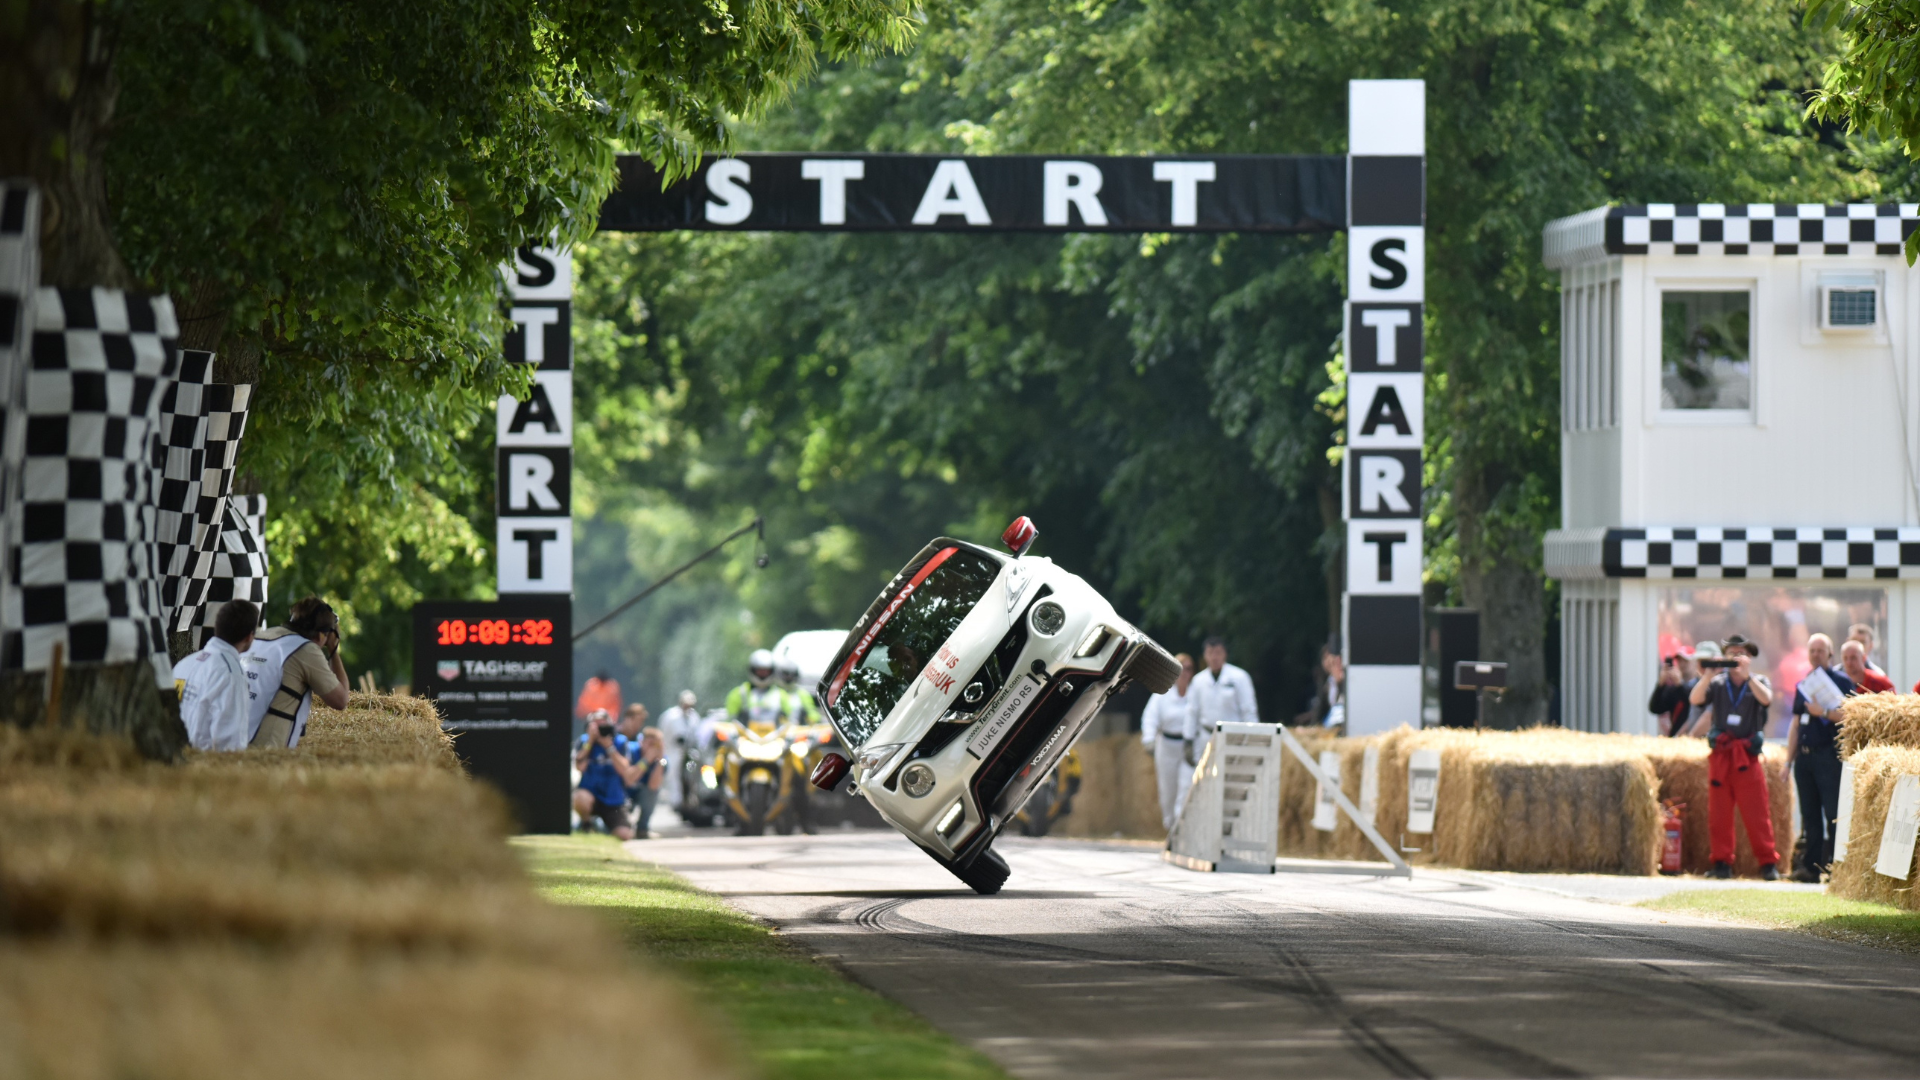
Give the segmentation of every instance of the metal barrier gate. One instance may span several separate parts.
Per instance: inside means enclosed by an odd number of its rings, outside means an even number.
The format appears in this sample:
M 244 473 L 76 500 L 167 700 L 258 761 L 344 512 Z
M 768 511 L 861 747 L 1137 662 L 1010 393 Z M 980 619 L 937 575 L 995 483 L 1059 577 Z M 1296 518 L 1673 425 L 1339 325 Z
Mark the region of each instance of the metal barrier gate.
M 1221 723 L 1198 761 L 1187 801 L 1168 838 L 1164 860 L 1184 868 L 1204 872 L 1272 873 L 1276 864 L 1281 750 L 1292 753 L 1320 788 L 1350 818 L 1387 861 L 1381 876 L 1412 877 L 1409 865 L 1342 791 L 1338 776 L 1328 777 L 1287 727 L 1261 723 Z

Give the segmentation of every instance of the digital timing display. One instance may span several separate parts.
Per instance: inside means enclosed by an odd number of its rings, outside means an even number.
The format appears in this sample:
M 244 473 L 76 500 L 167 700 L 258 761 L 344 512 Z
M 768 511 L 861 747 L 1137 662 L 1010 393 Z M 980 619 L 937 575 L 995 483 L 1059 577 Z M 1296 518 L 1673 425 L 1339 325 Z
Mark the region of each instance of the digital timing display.
M 469 621 L 450 619 L 437 623 L 438 645 L 505 645 L 512 644 L 535 645 L 550 645 L 554 643 L 554 622 L 548 619 L 527 619 L 516 622 L 503 619 Z

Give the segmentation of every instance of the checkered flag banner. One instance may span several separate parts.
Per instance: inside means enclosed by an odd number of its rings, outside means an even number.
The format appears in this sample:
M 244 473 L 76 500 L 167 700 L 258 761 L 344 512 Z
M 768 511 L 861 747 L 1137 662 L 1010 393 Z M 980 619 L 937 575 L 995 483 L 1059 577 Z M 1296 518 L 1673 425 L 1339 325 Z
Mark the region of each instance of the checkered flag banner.
M 38 289 L 23 406 L 24 459 L 21 474 L 21 512 L 10 520 L 10 585 L 0 644 L 0 667 L 17 670 L 45 670 L 57 643 L 74 664 L 146 660 L 154 665 L 156 685 L 166 686 L 170 671 L 163 632 L 153 545 L 156 522 L 151 440 L 159 423 L 161 399 L 178 366 L 176 318 L 169 298 L 96 288 L 88 290 Z
M 1694 527 L 1599 528 L 1549 531 L 1544 545 L 1547 575 L 1557 578 L 1736 579 L 1763 580 L 1788 579 L 1920 579 L 1920 527 Z
M 252 385 L 205 383 L 202 396 L 205 424 L 204 449 L 193 524 L 192 548 L 184 572 L 183 586 L 170 628 L 178 632 L 190 632 L 204 623 L 200 607 L 206 603 L 226 520 L 226 505 L 232 488 L 240 442 L 245 430 Z
M 262 608 L 267 600 L 268 561 L 264 535 L 265 495 L 232 495 L 224 503 L 225 518 L 216 550 L 211 553 L 204 602 L 200 605 L 198 643 L 204 645 L 212 634 L 219 606 L 233 599 L 247 600 Z
M 156 434 L 154 467 L 157 471 L 157 530 L 154 555 L 160 576 L 160 601 L 168 627 L 173 625 L 185 594 L 193 561 L 200 488 L 204 468 L 207 425 L 204 402 L 214 354 L 199 350 L 182 350 L 179 376 L 163 394 L 160 426 Z
M 1901 254 L 1905 240 L 1920 224 L 1920 204 L 1653 204 L 1609 208 L 1605 223 L 1605 251 L 1619 255 L 1688 255 L 1857 256 Z
M 31 183 L 22 179 L 0 180 L 0 544 L 11 534 L 11 524 L 19 512 L 18 485 L 23 447 L 20 413 L 38 273 L 39 195 Z M 0 614 L 11 608 L 6 598 L 11 588 L 11 575 L 0 574 Z

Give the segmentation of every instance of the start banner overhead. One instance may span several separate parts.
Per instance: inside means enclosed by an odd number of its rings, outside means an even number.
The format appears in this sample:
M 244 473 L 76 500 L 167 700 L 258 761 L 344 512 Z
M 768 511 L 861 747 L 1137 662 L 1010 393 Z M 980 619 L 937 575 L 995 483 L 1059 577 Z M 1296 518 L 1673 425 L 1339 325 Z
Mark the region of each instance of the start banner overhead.
M 640 156 L 621 156 L 619 186 L 602 206 L 599 228 L 605 231 L 734 230 L 761 231 L 1162 231 L 1331 232 L 1347 226 L 1348 158 L 1338 155 L 1232 155 L 1173 157 L 1054 157 L 1018 155 L 983 157 L 898 154 L 747 153 L 705 160 L 690 177 L 663 186 L 661 175 Z

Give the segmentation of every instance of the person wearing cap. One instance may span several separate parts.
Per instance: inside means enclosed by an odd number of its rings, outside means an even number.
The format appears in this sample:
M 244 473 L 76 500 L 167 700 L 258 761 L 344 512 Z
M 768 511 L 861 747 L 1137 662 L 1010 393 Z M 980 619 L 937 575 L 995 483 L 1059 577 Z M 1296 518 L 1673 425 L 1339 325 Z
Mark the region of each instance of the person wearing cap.
M 682 766 L 687 748 L 694 744 L 700 718 L 697 708 L 697 696 L 692 689 L 684 689 L 679 693 L 676 706 L 668 709 L 660 716 L 658 727 L 662 736 L 666 777 L 663 783 L 662 800 L 670 806 L 679 806 L 682 800 L 681 777 Z
M 1795 783 L 1806 846 L 1802 864 L 1793 871 L 1793 881 L 1816 883 L 1831 865 L 1842 768 L 1837 749 L 1837 724 L 1845 705 L 1831 703 L 1832 691 L 1809 693 L 1809 683 L 1819 681 L 1814 672 L 1822 673 L 1841 697 L 1854 693 L 1855 685 L 1844 670 L 1834 665 L 1831 640 L 1823 633 L 1814 633 L 1808 640 L 1806 652 L 1810 673 L 1796 688 L 1787 746 L 1787 763 L 1782 779 Z M 1833 708 L 1821 704 L 1824 697 Z
M 1663 658 L 1660 672 L 1648 705 L 1649 712 L 1659 716 L 1662 736 L 1679 736 L 1687 727 L 1691 712 L 1689 696 L 1699 676 L 1693 666 L 1693 650 L 1681 644 L 1673 653 Z
M 1687 701 L 1687 712 L 1684 721 L 1674 734 L 1689 737 L 1704 737 L 1712 715 L 1710 709 L 1691 704 L 1690 691 Z M 1696 681 L 1705 670 L 1703 663 L 1707 661 L 1716 661 L 1722 658 L 1720 646 L 1717 641 L 1705 640 L 1696 643 L 1693 648 L 1692 663 L 1696 673 Z
M 1737 806 L 1764 880 L 1773 881 L 1779 877 L 1767 782 L 1761 759 L 1767 710 L 1774 695 L 1765 677 L 1752 672 L 1752 662 L 1758 658 L 1759 647 L 1737 633 L 1721 643 L 1724 660 L 1732 663 L 1719 674 L 1699 680 L 1690 694 L 1690 703 L 1711 708 L 1709 775 L 1709 829 L 1714 878 L 1730 878 L 1735 846 L 1734 811 Z

